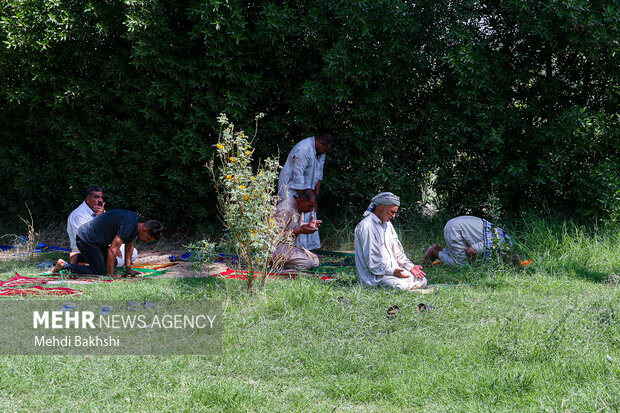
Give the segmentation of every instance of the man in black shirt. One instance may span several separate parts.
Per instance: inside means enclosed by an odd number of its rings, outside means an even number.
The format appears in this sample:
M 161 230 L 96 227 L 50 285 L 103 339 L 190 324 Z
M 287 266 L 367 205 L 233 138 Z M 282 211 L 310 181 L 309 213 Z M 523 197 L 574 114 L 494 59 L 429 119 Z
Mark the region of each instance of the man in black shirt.
M 138 215 L 128 210 L 117 209 L 108 211 L 98 216 L 89 222 L 79 227 L 76 236 L 76 243 L 80 252 L 84 257 L 89 266 L 68 263 L 60 258 L 53 269 L 53 273 L 58 273 L 61 269 L 65 269 L 72 273 L 87 274 L 105 274 L 115 278 L 114 271 L 117 253 L 121 245 L 125 244 L 125 251 L 133 251 L 133 245 L 136 238 L 148 243 L 161 237 L 162 227 L 161 222 L 152 220 L 142 223 L 138 221 Z M 136 271 L 131 270 L 131 254 L 126 254 L 125 259 L 126 275 L 137 275 Z

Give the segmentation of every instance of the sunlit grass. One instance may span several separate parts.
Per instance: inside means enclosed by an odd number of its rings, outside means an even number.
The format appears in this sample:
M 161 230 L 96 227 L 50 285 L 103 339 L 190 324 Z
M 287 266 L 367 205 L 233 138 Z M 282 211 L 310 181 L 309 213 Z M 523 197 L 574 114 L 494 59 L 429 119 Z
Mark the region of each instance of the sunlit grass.
M 254 296 L 245 294 L 243 282 L 210 278 L 171 279 L 79 285 L 84 294 L 70 299 L 222 299 L 225 323 L 222 355 L 213 356 L 3 356 L 0 371 L 0 408 L 5 410 L 182 411 L 443 411 L 618 411 L 620 407 L 620 250 L 616 230 L 596 231 L 569 223 L 532 219 L 508 229 L 520 239 L 524 254 L 535 261 L 527 271 L 476 266 L 455 270 L 435 267 L 427 272 L 429 282 L 445 284 L 429 295 L 359 287 L 352 272 L 329 284 L 310 277 L 273 281 Z M 409 256 L 418 263 L 430 242 L 442 242 L 441 222 L 422 222 L 399 226 Z M 38 274 L 37 261 L 2 262 L 0 277 L 7 280 L 16 271 L 23 275 Z M 397 304 L 401 313 L 393 320 L 385 316 L 387 307 Z M 422 302 L 436 309 L 418 313 L 417 305 Z M 338 249 L 350 249 L 349 238 L 343 239 Z M 351 303 L 344 305 L 339 297 L 347 297 Z

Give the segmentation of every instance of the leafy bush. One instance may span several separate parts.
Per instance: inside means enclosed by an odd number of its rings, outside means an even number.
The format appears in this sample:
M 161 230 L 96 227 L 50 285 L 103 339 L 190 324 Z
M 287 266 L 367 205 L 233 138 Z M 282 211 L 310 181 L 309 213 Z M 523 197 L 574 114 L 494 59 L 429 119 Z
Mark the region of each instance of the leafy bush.
M 220 211 L 226 231 L 224 239 L 216 245 L 205 241 L 195 244 L 193 248 L 199 258 L 205 259 L 212 258 L 216 251 L 232 252 L 238 257 L 238 265 L 248 270 L 248 291 L 252 288 L 256 272 L 260 274 L 261 287 L 264 283 L 268 272 L 275 269 L 279 264 L 271 260 L 272 255 L 283 234 L 276 225 L 273 218 L 278 200 L 274 186 L 280 167 L 276 159 L 268 158 L 261 162 L 255 172 L 252 163 L 253 148 L 250 140 L 243 131 L 235 131 L 233 123 L 229 123 L 227 115 L 221 114 L 218 120 L 222 128 L 216 148 L 219 165 L 216 170 L 213 160 L 207 165 L 213 175 Z M 261 118 L 262 114 L 255 119 Z
M 215 196 L 204 164 L 212 157 L 219 130 L 213 121 L 222 109 L 240 124 L 249 124 L 257 111 L 267 112 L 260 128 L 268 138 L 256 143 L 255 154 L 264 157 L 286 152 L 302 138 L 328 128 L 340 141 L 327 160 L 320 201 L 325 215 L 348 209 L 362 209 L 371 195 L 384 189 L 396 192 L 411 206 L 430 190 L 447 215 L 488 210 L 488 199 L 495 199 L 507 215 L 546 208 L 588 216 L 611 217 L 620 209 L 617 191 L 620 69 L 617 31 L 620 9 L 609 2 L 508 0 L 500 2 L 457 1 L 453 2 L 382 0 L 370 2 L 305 1 L 268 3 L 227 0 L 93 2 L 16 0 L 0 5 L 0 107 L 0 173 L 5 184 L 0 194 L 0 209 L 19 216 L 24 201 L 31 205 L 34 218 L 64 218 L 80 201 L 85 188 L 95 183 L 103 187 L 111 206 L 132 209 L 183 230 L 214 222 Z

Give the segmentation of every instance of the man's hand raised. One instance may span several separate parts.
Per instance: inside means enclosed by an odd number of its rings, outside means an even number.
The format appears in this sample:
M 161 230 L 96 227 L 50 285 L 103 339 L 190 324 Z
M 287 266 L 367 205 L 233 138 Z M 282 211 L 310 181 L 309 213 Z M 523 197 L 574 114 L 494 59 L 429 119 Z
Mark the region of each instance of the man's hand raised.
M 105 202 L 102 201 L 100 205 L 98 205 L 94 206 L 93 211 L 95 214 L 97 216 L 105 212 L 104 206 L 105 208 Z
M 313 225 L 308 224 L 304 224 L 294 231 L 295 236 L 296 235 L 301 234 L 311 234 L 317 231 L 318 231 L 318 227 Z

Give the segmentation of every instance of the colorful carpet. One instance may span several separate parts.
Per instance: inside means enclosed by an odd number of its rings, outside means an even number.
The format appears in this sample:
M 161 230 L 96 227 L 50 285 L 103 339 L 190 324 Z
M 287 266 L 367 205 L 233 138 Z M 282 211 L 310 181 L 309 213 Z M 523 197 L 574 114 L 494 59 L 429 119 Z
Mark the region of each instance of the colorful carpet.
M 13 296 L 44 295 L 67 295 L 80 294 L 83 292 L 69 288 L 61 287 L 52 287 L 48 288 L 40 286 L 29 286 L 31 287 L 17 288 L 8 288 L 0 290 L 0 296 Z
M 129 277 L 116 280 L 107 276 L 71 274 L 61 271 L 60 275 L 49 273 L 44 273 L 42 277 L 24 277 L 15 272 L 15 276 L 5 281 L 0 281 L 0 296 L 31 295 L 63 295 L 78 294 L 83 292 L 74 289 L 63 287 L 43 287 L 43 285 L 78 285 L 89 284 L 99 282 L 111 282 L 116 281 L 129 282 L 157 276 L 166 273 L 160 270 L 148 268 L 134 267 L 140 274 L 136 277 Z M 124 268 L 116 268 L 117 274 L 124 274 Z M 165 263 L 162 267 L 168 267 Z
M 317 255 L 319 257 L 320 265 L 329 265 L 341 267 L 355 267 L 355 254 L 352 252 L 342 252 L 323 250 L 319 249 L 319 250 L 314 251 Z
M 17 273 L 16 272 L 14 277 L 8 280 L 4 281 L 0 281 L 0 287 L 7 288 L 21 287 L 26 285 L 41 284 L 45 284 L 49 282 L 57 279 L 57 277 L 26 277 L 22 276 Z
M 0 282 L 0 287 L 4 287 L 0 291 L 0 296 L 9 296 L 44 295 L 69 295 L 83 293 L 81 291 L 63 287 L 44 287 L 41 285 L 34 285 L 37 284 L 50 284 L 59 279 L 56 277 L 25 277 L 20 275 L 16 272 L 14 277 L 8 280 Z
M 212 276 L 217 277 L 222 277 L 230 279 L 235 279 L 246 280 L 249 273 L 248 271 L 236 269 L 228 268 L 226 270 Z M 279 272 L 268 272 L 268 278 L 291 278 L 289 279 L 295 278 L 300 274 L 295 270 L 283 270 Z M 259 272 L 255 272 L 257 278 L 261 275 Z
M 284 270 L 277 272 L 268 273 L 268 278 L 274 279 L 276 278 L 293 279 L 300 275 L 310 275 L 315 276 L 324 281 L 330 281 L 342 274 L 351 271 L 355 271 L 354 253 L 338 252 L 322 250 L 315 251 L 319 257 L 320 266 L 309 270 Z M 233 269 L 229 266 L 237 266 L 239 262 L 238 256 L 221 254 L 215 262 L 222 263 L 226 263 L 229 267 L 224 271 L 213 276 L 218 277 L 222 277 L 230 279 L 236 279 L 247 280 L 248 271 L 241 269 Z M 261 275 L 257 272 L 257 276 Z
M 140 273 L 135 277 L 124 277 L 123 280 L 129 280 L 139 278 L 149 278 L 165 274 L 167 270 L 161 270 L 153 267 L 163 268 L 173 264 L 169 264 L 146 264 L 138 266 L 132 266 L 132 269 Z M 104 275 L 96 275 L 72 274 L 65 270 L 61 270 L 60 275 L 65 278 L 60 278 L 65 282 L 71 283 L 71 280 L 82 281 L 87 280 L 91 280 L 91 282 L 104 281 L 113 281 L 115 280 Z M 115 275 L 125 275 L 125 267 L 115 267 Z M 43 273 L 44 276 L 52 276 L 56 274 L 49 273 Z M 77 283 L 89 283 L 87 282 L 74 282 Z

